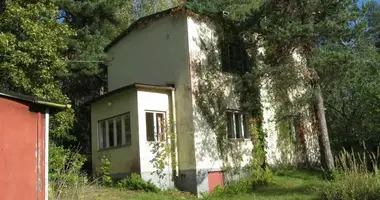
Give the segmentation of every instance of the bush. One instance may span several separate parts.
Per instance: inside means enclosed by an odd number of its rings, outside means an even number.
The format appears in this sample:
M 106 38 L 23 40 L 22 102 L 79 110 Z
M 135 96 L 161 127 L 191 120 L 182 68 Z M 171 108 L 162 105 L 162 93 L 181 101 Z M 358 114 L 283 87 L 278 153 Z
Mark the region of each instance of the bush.
M 154 185 L 154 184 L 149 181 L 148 182 L 143 180 L 139 174 L 133 173 L 128 177 L 126 178 L 121 180 L 117 183 L 117 187 L 129 190 L 142 190 L 148 192 L 158 192 L 161 190 Z
M 111 163 L 109 159 L 104 156 L 101 158 L 101 162 L 99 166 L 97 166 L 96 173 L 97 178 L 101 181 L 100 182 L 101 185 L 111 187 L 113 184 L 112 177 L 111 179 L 110 173 L 110 169 Z
M 64 147 L 59 147 L 52 145 L 49 149 L 49 197 L 52 199 L 61 199 L 65 196 L 69 195 L 74 195 L 80 192 L 81 188 L 88 183 L 87 179 L 86 174 L 81 172 L 81 169 L 85 161 L 85 157 L 74 151 L 67 149 L 62 148 Z
M 273 183 L 274 182 L 273 178 L 273 174 L 271 170 L 267 167 L 263 169 L 261 168 L 254 170 L 252 170 L 251 175 L 245 178 L 243 178 L 228 185 L 223 187 L 221 186 L 217 186 L 213 191 L 212 196 L 220 196 L 220 197 L 228 195 L 230 196 L 243 193 L 249 193 L 253 191 L 255 189 L 259 187 L 267 186 Z M 208 196 L 207 194 L 203 194 L 204 197 Z

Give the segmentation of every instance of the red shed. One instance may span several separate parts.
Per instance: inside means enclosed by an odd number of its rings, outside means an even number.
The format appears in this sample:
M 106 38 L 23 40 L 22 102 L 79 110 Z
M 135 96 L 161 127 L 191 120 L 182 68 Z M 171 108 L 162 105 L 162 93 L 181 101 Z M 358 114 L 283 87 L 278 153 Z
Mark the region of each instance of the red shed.
M 23 200 L 27 199 L 40 200 L 48 199 L 48 145 L 49 123 L 49 115 L 70 107 L 70 105 L 53 102 L 34 97 L 11 92 L 0 92 L 0 199 L 5 200 Z

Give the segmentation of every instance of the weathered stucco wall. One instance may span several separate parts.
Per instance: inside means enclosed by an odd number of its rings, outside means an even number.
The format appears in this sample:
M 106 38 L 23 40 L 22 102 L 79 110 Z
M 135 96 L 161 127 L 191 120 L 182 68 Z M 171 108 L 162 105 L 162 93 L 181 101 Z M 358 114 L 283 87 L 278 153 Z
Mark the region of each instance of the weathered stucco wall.
M 110 172 L 112 177 L 121 178 L 132 172 L 140 173 L 139 139 L 138 130 L 137 94 L 136 89 L 131 89 L 127 90 L 124 90 L 108 97 L 106 97 L 91 105 L 92 153 L 93 170 L 100 164 L 100 159 L 104 156 L 111 160 Z M 131 137 L 131 145 L 99 150 L 98 131 L 98 121 L 124 114 L 130 111 Z
M 250 139 L 231 140 L 226 139 L 227 131 L 226 109 L 232 109 L 237 110 L 241 109 L 240 102 L 240 97 L 236 90 L 238 77 L 232 74 L 222 72 L 221 63 L 221 55 L 218 37 L 218 26 L 213 23 L 204 17 L 200 18 L 188 16 L 188 36 L 190 56 L 190 63 L 192 82 L 192 89 L 193 95 L 192 102 L 193 106 L 195 150 L 197 191 L 198 193 L 208 191 L 209 187 L 208 182 L 208 172 L 219 171 L 228 167 L 242 167 L 248 163 L 250 159 L 253 146 Z M 222 138 L 224 134 L 225 139 Z
M 187 25 L 187 21 L 184 13 L 178 13 L 174 16 L 167 16 L 148 23 L 147 25 L 141 25 L 109 50 L 109 56 L 112 60 L 108 70 L 108 86 L 110 91 L 129 84 L 136 83 L 152 84 L 156 85 L 175 84 L 175 94 L 176 120 L 174 123 L 176 126 L 178 145 L 178 156 L 179 178 L 176 184 L 179 189 L 195 192 L 195 180 L 191 177 L 195 177 L 195 162 L 194 145 L 191 94 L 189 59 Z
M 305 96 L 309 87 L 304 78 L 303 73 L 306 68 L 306 60 L 302 58 L 302 56 L 295 51 L 292 55 L 294 63 L 294 68 L 298 73 L 298 77 L 294 77 L 295 80 L 299 80 L 297 84 L 293 85 L 292 88 L 288 88 L 288 98 L 291 104 L 296 104 L 292 109 L 296 109 L 298 110 L 291 114 L 297 116 L 292 116 L 290 115 L 284 119 L 278 119 L 284 117 L 278 115 L 277 110 L 284 106 L 280 102 L 276 100 L 275 92 L 272 84 L 274 83 L 272 78 L 268 77 L 261 79 L 260 93 L 263 115 L 263 130 L 266 135 L 265 141 L 266 145 L 266 163 L 274 167 L 292 165 L 292 166 L 303 165 L 318 165 L 320 161 L 320 156 L 318 138 L 318 130 L 315 126 L 316 121 L 315 116 L 309 104 L 301 105 L 298 101 Z M 265 50 L 261 47 L 258 52 L 260 54 L 265 54 Z
M 140 157 L 140 161 L 141 175 L 144 180 L 151 180 L 155 184 L 161 188 L 173 188 L 174 184 L 171 163 L 171 157 L 162 156 L 160 153 L 164 148 L 159 144 L 160 142 L 147 141 L 146 126 L 146 120 L 145 111 L 165 112 L 165 119 L 169 124 L 171 117 L 172 119 L 171 112 L 172 112 L 169 106 L 171 99 L 170 91 L 163 91 L 163 92 L 148 90 L 139 90 L 137 95 L 138 103 L 138 123 L 140 139 L 139 141 Z M 154 163 L 161 162 L 164 157 L 167 164 L 164 168 L 158 170 Z M 168 131 L 167 135 L 170 133 Z

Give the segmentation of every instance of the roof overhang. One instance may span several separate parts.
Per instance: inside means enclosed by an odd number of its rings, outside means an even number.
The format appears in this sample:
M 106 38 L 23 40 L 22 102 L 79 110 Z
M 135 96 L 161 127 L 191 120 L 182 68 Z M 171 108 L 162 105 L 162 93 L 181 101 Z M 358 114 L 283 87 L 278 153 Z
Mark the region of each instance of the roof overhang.
M 48 100 L 43 99 L 35 96 L 27 95 L 10 91 L 0 91 L 0 97 L 2 97 L 10 99 L 17 100 L 25 102 L 43 106 L 48 108 L 52 108 L 55 110 L 64 110 L 72 107 L 71 106 L 71 105 Z
M 155 85 L 138 83 L 134 83 L 117 89 L 106 93 L 91 100 L 85 103 L 86 104 L 92 104 L 102 99 L 110 96 L 117 93 L 130 89 L 135 88 L 150 89 L 157 90 L 170 91 L 174 91 L 175 89 L 174 85 Z

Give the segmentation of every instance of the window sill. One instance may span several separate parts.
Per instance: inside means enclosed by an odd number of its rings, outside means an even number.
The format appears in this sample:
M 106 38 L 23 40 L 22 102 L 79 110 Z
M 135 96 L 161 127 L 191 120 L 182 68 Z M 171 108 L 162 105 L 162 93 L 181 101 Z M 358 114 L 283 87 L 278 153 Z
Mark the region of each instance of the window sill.
M 111 150 L 123 148 L 132 146 L 130 145 L 132 144 L 124 144 L 126 145 L 122 145 L 110 147 L 99 149 L 98 148 L 98 152 L 106 151 Z
M 236 141 L 244 142 L 247 141 L 251 141 L 251 139 L 249 138 L 228 138 L 228 140 L 233 142 Z

